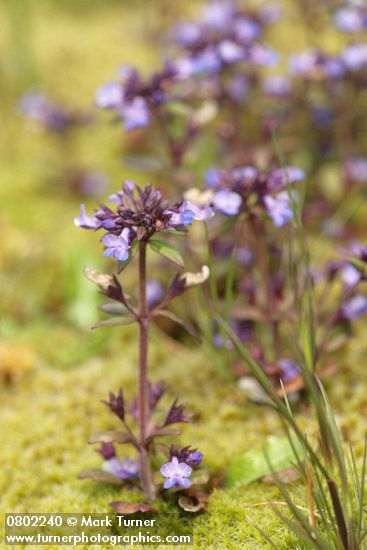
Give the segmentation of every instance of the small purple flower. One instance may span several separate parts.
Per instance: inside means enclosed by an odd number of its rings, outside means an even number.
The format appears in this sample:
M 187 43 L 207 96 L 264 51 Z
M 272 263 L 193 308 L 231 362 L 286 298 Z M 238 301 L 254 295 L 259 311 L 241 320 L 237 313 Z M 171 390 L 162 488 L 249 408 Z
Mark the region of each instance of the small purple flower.
M 270 195 L 265 195 L 264 200 L 269 215 L 273 222 L 276 227 L 283 227 L 287 222 L 287 221 L 293 217 L 293 213 L 290 204 L 289 194 L 285 191 L 280 193 L 274 197 Z
M 85 206 L 86 205 L 82 204 L 80 206 L 80 217 L 78 218 L 74 218 L 74 224 L 78 227 L 86 229 L 97 229 L 101 227 L 102 226 L 102 222 L 95 216 L 90 216 L 92 217 L 87 216 Z
M 127 458 L 122 462 L 116 457 L 112 457 L 112 458 L 105 460 L 102 467 L 104 471 L 110 473 L 116 477 L 122 480 L 126 480 L 139 477 L 139 463 L 128 458 Z
M 175 485 L 186 488 L 189 488 L 191 485 L 189 478 L 192 472 L 192 468 L 187 464 L 183 462 L 179 462 L 177 457 L 173 456 L 170 462 L 168 462 L 161 467 L 160 470 L 162 476 L 166 478 L 164 485 L 164 489 L 169 489 Z
M 214 193 L 213 198 L 213 204 L 215 210 L 229 216 L 234 216 L 238 214 L 240 210 L 242 202 L 242 197 L 237 193 L 231 191 L 227 189 L 223 189 L 218 191 Z
M 130 228 L 124 228 L 119 236 L 111 234 L 107 234 L 102 237 L 101 241 L 106 248 L 104 252 L 104 256 L 111 256 L 115 257 L 118 261 L 125 261 L 128 259 L 130 248 L 129 238 L 130 234 Z
M 121 109 L 121 114 L 125 125 L 125 129 L 128 131 L 148 126 L 150 121 L 150 115 L 146 100 L 143 97 L 137 96 L 130 101 L 124 103 Z
M 367 298 L 362 295 L 356 295 L 347 302 L 342 305 L 341 310 L 341 315 L 343 319 L 347 320 L 352 321 L 357 319 L 366 313 L 367 313 Z

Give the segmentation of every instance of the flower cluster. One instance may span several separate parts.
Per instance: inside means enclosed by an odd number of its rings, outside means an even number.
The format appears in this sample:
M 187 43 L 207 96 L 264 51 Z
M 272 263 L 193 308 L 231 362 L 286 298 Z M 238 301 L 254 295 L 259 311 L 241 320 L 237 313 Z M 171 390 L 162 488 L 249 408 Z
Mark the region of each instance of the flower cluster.
M 289 194 L 286 190 L 287 186 L 305 178 L 302 169 L 290 166 L 274 169 L 267 173 L 262 172 L 252 166 L 246 166 L 227 170 L 223 170 L 212 168 L 206 174 L 206 185 L 210 192 L 208 200 L 212 202 L 214 210 L 228 216 L 235 216 L 243 212 L 259 215 L 264 209 L 272 220 L 275 226 L 282 227 L 292 216 L 292 211 Z
M 172 34 L 172 40 L 186 53 L 182 57 L 177 59 L 175 64 L 181 76 L 185 78 L 198 75 L 215 74 L 240 62 L 245 62 L 259 66 L 272 66 L 277 62 L 278 56 L 273 50 L 257 41 L 261 34 L 263 26 L 272 22 L 277 18 L 277 11 L 266 8 L 261 9 L 256 12 L 246 12 L 233 1 L 229 0 L 218 0 L 209 4 L 203 8 L 201 19 L 197 22 L 185 22 L 176 27 Z
M 172 64 L 167 63 L 161 71 L 155 73 L 147 79 L 143 79 L 139 73 L 134 67 L 128 66 L 124 66 L 119 69 L 119 80 L 107 82 L 97 90 L 95 102 L 97 107 L 110 110 L 115 111 L 120 115 L 124 122 L 125 128 L 128 131 L 148 126 L 151 121 L 152 115 L 156 109 L 172 100 L 172 94 L 171 89 L 178 76 L 177 72 Z
M 81 216 L 74 219 L 75 225 L 82 228 L 96 230 L 102 229 L 107 232 L 100 240 L 105 247 L 104 255 L 113 257 L 122 262 L 127 260 L 134 241 L 148 241 L 155 233 L 163 231 L 174 231 L 179 230 L 192 223 L 196 219 L 206 219 L 214 214 L 209 208 L 199 209 L 187 201 L 183 201 L 172 204 L 162 196 L 161 192 L 148 184 L 144 188 L 140 188 L 130 181 L 126 181 L 119 192 L 110 196 L 108 200 L 116 205 L 114 211 L 108 206 L 101 204 L 98 210 L 91 216 L 86 215 L 85 205 L 81 205 Z
M 122 390 L 121 388 L 116 395 L 110 391 L 108 400 L 102 401 L 123 424 L 124 431 L 103 432 L 91 437 L 89 442 L 101 444 L 98 451 L 103 460 L 102 471 L 94 470 L 83 472 L 79 477 L 84 478 L 102 479 L 107 482 L 117 484 L 138 484 L 141 477 L 140 462 L 127 457 L 122 460 L 118 457 L 116 444 L 131 444 L 137 451 L 139 447 L 139 442 L 127 420 L 127 411 L 129 411 L 133 419 L 138 420 L 137 398 L 133 400 L 130 406 L 126 406 Z M 162 476 L 166 478 L 163 486 L 165 490 L 175 485 L 185 488 L 189 488 L 191 484 L 189 479 L 193 470 L 201 465 L 203 454 L 197 450 L 187 446 L 180 450 L 174 445 L 168 448 L 161 444 L 159 448 L 164 450 L 171 460 L 160 468 Z M 147 449 L 153 450 L 155 438 L 171 434 L 170 430 L 166 427 L 176 424 L 188 422 L 191 415 L 185 412 L 185 404 L 178 405 L 176 400 L 169 409 L 166 415 L 162 420 L 157 422 L 153 415 L 157 410 L 157 406 L 167 389 L 162 381 L 154 384 L 149 384 L 149 430 L 147 436 L 148 444 Z M 112 477 L 104 477 L 102 472 L 106 472 Z M 173 433 L 179 433 L 176 429 Z

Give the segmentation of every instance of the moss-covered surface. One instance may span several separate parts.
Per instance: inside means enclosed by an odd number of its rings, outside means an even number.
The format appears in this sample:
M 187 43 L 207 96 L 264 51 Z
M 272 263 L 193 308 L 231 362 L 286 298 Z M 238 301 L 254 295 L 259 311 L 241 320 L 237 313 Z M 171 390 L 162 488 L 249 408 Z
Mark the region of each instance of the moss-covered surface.
M 13 27 L 0 38 L 3 60 L 4 85 L 2 89 L 3 129 L 0 136 L 1 204 L 0 226 L 3 237 L 0 252 L 0 353 L 0 423 L 2 432 L 0 486 L 1 512 L 107 512 L 109 501 L 119 499 L 140 499 L 139 495 L 87 481 L 76 481 L 80 470 L 99 466 L 99 458 L 86 444 L 87 437 L 95 431 L 112 428 L 116 425 L 99 401 L 111 388 L 124 387 L 128 396 L 133 394 L 136 374 L 136 337 L 133 329 L 92 334 L 87 328 L 96 318 L 96 290 L 82 278 L 82 267 L 87 264 L 102 268 L 98 240 L 75 229 L 70 221 L 78 209 L 78 199 L 50 182 L 65 154 L 72 154 L 90 168 L 106 171 L 111 180 L 118 182 L 124 177 L 137 175 L 122 168 L 118 153 L 122 130 L 104 122 L 98 123 L 95 131 L 79 132 L 69 153 L 58 153 L 53 139 L 36 132 L 14 113 L 16 98 L 35 74 L 41 87 L 52 96 L 81 107 L 91 102 L 95 88 L 114 74 L 117 65 L 130 61 L 144 68 L 157 54 L 142 38 L 148 27 L 152 12 L 106 3 L 105 9 L 63 10 L 51 2 L 28 2 L 30 27 L 22 31 L 13 12 Z M 182 443 L 200 447 L 205 457 L 205 463 L 213 474 L 224 470 L 232 456 L 260 446 L 265 436 L 280 432 L 279 421 L 270 410 L 250 404 L 231 382 L 218 373 L 200 348 L 187 349 L 154 331 L 150 359 L 152 380 L 165 379 L 169 386 L 169 397 L 184 399 L 195 414 L 195 421 L 184 429 Z M 248 506 L 280 499 L 278 492 L 274 487 L 259 482 L 229 490 L 222 484 L 211 496 L 207 512 L 195 517 L 195 548 L 269 548 L 254 526 L 259 526 L 275 539 L 278 549 L 296 548 L 296 542 L 276 518 L 269 505 Z M 345 436 L 360 452 L 364 427 L 363 416 L 367 410 L 364 333 L 361 322 L 354 342 L 340 360 L 341 372 L 327 385 Z M 9 2 L 3 2 L 0 13 L 1 21 L 10 22 Z M 302 488 L 296 485 L 294 491 L 299 504 L 306 504 Z M 18 32 L 26 32 L 30 39 L 26 50 L 22 45 Z M 313 430 L 305 408 L 302 421 Z M 169 504 L 161 503 L 161 510 L 169 509 Z M 136 181 L 144 181 L 140 173 Z

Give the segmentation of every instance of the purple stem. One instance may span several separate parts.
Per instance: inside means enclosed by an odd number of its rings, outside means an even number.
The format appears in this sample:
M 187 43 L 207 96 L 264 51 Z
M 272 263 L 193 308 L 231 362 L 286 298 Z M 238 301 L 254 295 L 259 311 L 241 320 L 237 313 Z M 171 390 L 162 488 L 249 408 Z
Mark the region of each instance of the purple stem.
M 146 288 L 146 241 L 141 241 L 139 245 L 139 312 L 138 316 L 139 330 L 139 349 L 140 353 L 139 362 L 138 404 L 139 443 L 140 447 L 140 471 L 142 487 L 145 495 L 148 500 L 153 500 L 155 496 L 155 487 L 153 482 L 150 462 L 147 447 L 147 432 L 149 393 L 147 370 L 148 344 L 149 320 L 149 314 L 147 305 Z

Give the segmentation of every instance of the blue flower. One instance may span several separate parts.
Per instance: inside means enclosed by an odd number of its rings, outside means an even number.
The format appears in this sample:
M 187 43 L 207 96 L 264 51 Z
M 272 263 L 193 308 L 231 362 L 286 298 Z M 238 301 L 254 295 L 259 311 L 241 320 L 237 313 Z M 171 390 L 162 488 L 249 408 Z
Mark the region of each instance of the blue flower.
M 227 189 L 216 191 L 213 196 L 213 201 L 214 209 L 226 215 L 230 216 L 234 216 L 239 213 L 242 202 L 242 197 L 237 193 L 231 191 Z
M 105 256 L 114 256 L 117 260 L 121 261 L 125 261 L 128 259 L 130 247 L 129 239 L 130 235 L 130 228 L 124 228 L 119 236 L 112 234 L 107 234 L 102 237 L 101 241 L 107 249 L 103 252 Z
M 173 456 L 170 462 L 163 465 L 160 469 L 162 476 L 166 478 L 164 485 L 164 489 L 169 489 L 175 485 L 180 486 L 185 488 L 189 488 L 191 484 L 189 478 L 192 472 L 192 468 L 187 464 L 183 462 L 180 463 L 177 457 Z
M 276 227 L 283 227 L 287 222 L 287 221 L 293 217 L 293 213 L 290 204 L 289 196 L 287 192 L 282 192 L 274 197 L 270 195 L 266 195 L 264 198 L 265 205 L 267 209 L 269 215 L 273 222 Z

